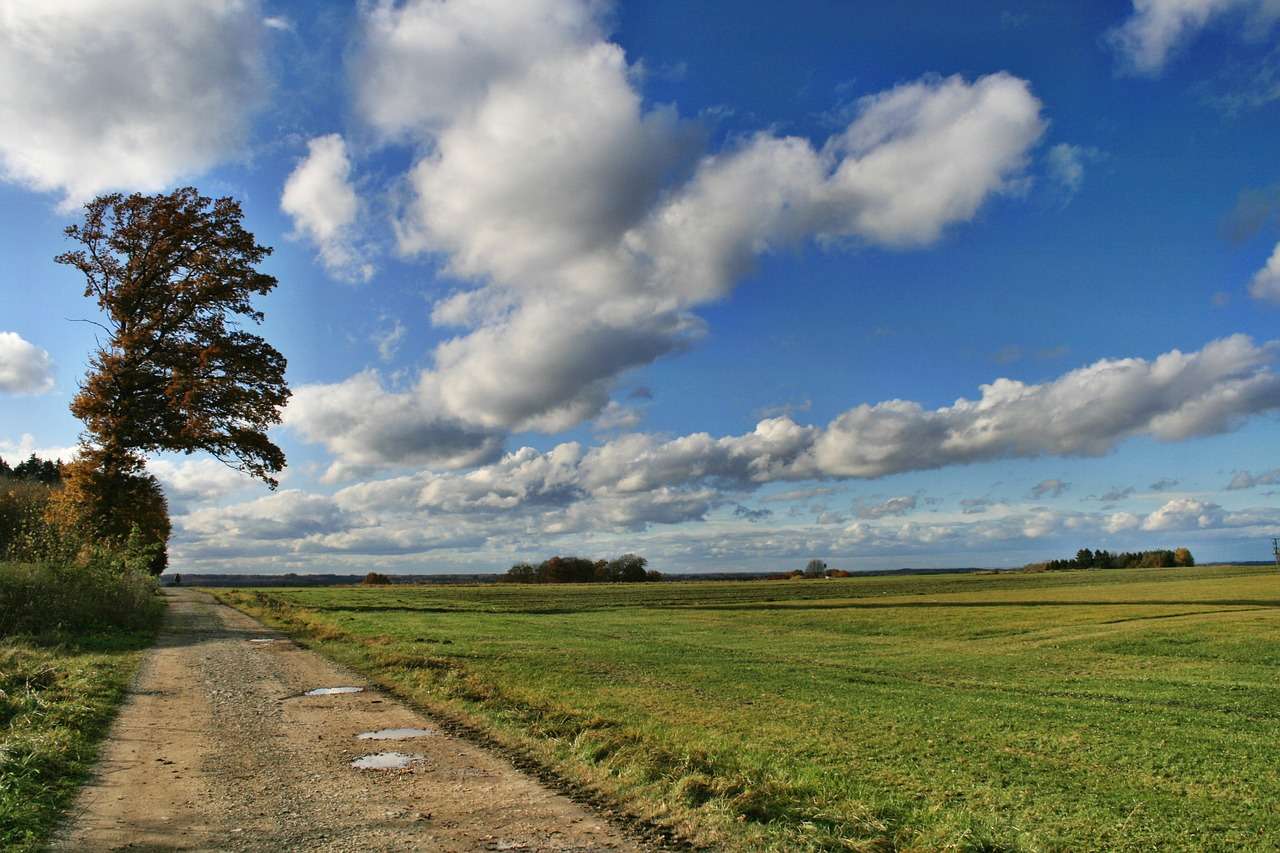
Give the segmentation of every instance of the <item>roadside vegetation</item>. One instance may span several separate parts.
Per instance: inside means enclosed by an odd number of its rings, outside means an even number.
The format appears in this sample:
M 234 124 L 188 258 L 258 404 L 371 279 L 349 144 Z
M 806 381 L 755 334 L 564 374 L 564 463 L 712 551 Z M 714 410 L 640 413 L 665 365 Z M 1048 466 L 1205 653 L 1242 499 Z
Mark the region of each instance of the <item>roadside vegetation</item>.
M 1232 567 L 858 578 L 806 583 L 774 581 L 652 584 L 217 590 L 223 600 L 270 622 L 431 712 L 464 724 L 637 816 L 677 830 L 698 842 L 736 850 L 1041 850 L 1260 849 L 1280 842 L 1280 771 L 1272 759 L 1280 709 L 1280 583 L 1273 570 Z
M 254 269 L 271 252 L 240 226 L 241 208 L 232 198 L 211 200 L 186 187 L 166 195 L 104 195 L 86 205 L 84 219 L 64 232 L 77 247 L 54 259 L 84 274 L 84 295 L 95 300 L 103 333 L 70 410 L 85 423 L 80 446 L 70 462 L 31 457 L 14 465 L 0 459 L 0 849 L 40 850 L 94 762 L 100 742 L 146 649 L 153 642 L 163 609 L 155 578 L 167 569 L 170 522 L 164 491 L 145 467 L 147 453 L 204 451 L 274 487 L 286 458 L 265 434 L 289 397 L 283 355 L 242 325 L 264 319 L 250 301 L 273 290 L 277 280 Z

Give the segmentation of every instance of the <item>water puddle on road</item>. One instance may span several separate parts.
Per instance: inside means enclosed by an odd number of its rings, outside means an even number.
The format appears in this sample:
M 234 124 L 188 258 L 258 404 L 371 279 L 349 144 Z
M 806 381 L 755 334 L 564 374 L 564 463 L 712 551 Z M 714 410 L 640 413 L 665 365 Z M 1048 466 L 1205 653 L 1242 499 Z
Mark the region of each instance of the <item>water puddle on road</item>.
M 275 638 L 250 638 L 249 643 L 256 645 L 269 645 L 280 641 Z
M 361 733 L 356 738 L 363 740 L 399 740 L 438 735 L 438 731 L 432 729 L 412 728 L 389 728 L 380 730 Z
M 363 692 L 366 688 L 360 687 L 343 686 L 345 687 L 329 687 L 315 688 L 304 693 L 305 696 L 322 696 L 358 693 Z
M 381 770 L 404 769 L 414 764 L 425 760 L 425 756 L 418 754 L 408 754 L 397 752 L 382 752 L 366 755 L 354 760 L 350 764 L 351 768 L 366 770 Z

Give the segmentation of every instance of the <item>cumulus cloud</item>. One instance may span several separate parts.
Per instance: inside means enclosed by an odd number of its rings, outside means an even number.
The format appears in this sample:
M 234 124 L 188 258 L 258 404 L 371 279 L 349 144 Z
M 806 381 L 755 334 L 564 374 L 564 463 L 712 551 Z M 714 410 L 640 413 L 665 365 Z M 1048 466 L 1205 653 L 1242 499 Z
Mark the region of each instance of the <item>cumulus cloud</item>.
M 1240 337 L 1219 340 L 1194 353 L 1171 352 L 1153 359 L 1104 360 L 1039 386 L 1001 381 L 985 387 L 983 398 L 931 411 L 904 400 L 860 407 L 837 417 L 825 427 L 801 425 L 786 417 L 764 419 L 749 433 L 716 437 L 704 432 L 670 438 L 630 433 L 589 447 L 568 441 L 543 452 L 527 446 L 480 465 L 475 459 L 499 446 L 491 433 L 488 446 L 475 443 L 482 437 L 460 432 L 458 472 L 429 471 L 348 487 L 335 496 L 336 504 L 349 512 L 416 512 L 508 524 L 516 520 L 541 534 L 643 527 L 699 520 L 718 507 L 741 505 L 742 497 L 770 483 L 865 478 L 998 458 L 1101 454 L 1137 434 L 1170 441 L 1228 429 L 1250 414 L 1280 407 L 1280 380 L 1269 369 L 1277 348 Z M 413 397 L 388 394 L 366 373 L 343 389 L 350 397 L 304 396 L 301 405 L 327 407 L 331 436 L 349 434 L 337 419 L 371 406 L 384 408 L 384 417 L 372 419 L 395 430 L 397 407 Z M 1102 516 L 1039 509 L 1023 514 L 1006 513 L 980 528 L 996 535 L 1042 536 L 1080 524 L 1102 525 Z M 360 446 L 370 462 L 412 451 L 430 456 L 437 442 L 402 449 L 403 434 L 363 434 Z M 918 496 L 905 495 L 855 507 L 858 523 L 897 518 L 919 507 Z M 1173 506 L 1142 522 L 1143 529 L 1162 529 L 1185 522 L 1186 514 Z M 803 500 L 831 493 L 830 486 L 816 485 L 765 498 L 763 502 Z M 1061 496 L 1070 484 L 1049 478 L 1031 490 L 1035 499 Z M 986 498 L 961 502 L 963 514 L 980 514 L 992 506 Z M 1116 515 L 1108 523 L 1129 525 L 1125 515 Z M 351 455 L 356 448 L 336 448 Z
M 854 512 L 857 517 L 863 519 L 877 519 L 887 517 L 904 515 L 916 509 L 918 504 L 918 498 L 913 495 L 892 497 L 880 502 L 871 504 L 863 503 L 856 506 Z
M 5 0 L 0 10 L 0 171 L 6 179 L 39 190 L 61 192 L 65 204 L 76 204 L 109 189 L 157 191 L 186 176 L 195 175 L 238 153 L 264 87 L 260 42 L 265 26 L 256 0 L 196 0 L 179 4 L 158 0 L 76 0 L 72 2 Z
M 359 112 L 385 138 L 413 143 L 423 152 L 404 179 L 406 201 L 397 220 L 398 244 L 404 254 L 436 253 L 468 288 L 436 304 L 432 321 L 462 330 L 438 346 L 404 408 L 417 411 L 424 436 L 445 420 L 495 432 L 531 430 L 554 432 L 598 416 L 607 406 L 616 380 L 628 371 L 690 346 L 705 333 L 694 309 L 729 293 L 762 254 L 811 242 L 910 247 L 931 244 L 950 226 L 969 221 L 991 196 L 1020 189 L 1029 152 L 1044 133 L 1041 105 L 1024 81 L 1003 72 L 976 79 L 928 77 L 861 99 L 849 124 L 820 144 L 763 131 L 714 153 L 704 153 L 704 130 L 669 106 L 647 107 L 621 47 L 605 38 L 597 4 L 576 0 L 419 2 L 374 2 L 363 7 L 354 67 Z
M 249 476 L 213 459 L 175 460 L 162 458 L 148 460 L 147 469 L 160 481 L 171 504 L 190 501 L 208 501 L 224 497 L 249 486 L 254 482 Z
M 1213 21 L 1230 13 L 1236 13 L 1245 20 L 1247 34 L 1255 36 L 1264 33 L 1280 18 L 1280 4 L 1273 0 L 1134 0 L 1132 15 L 1107 33 L 1107 40 L 1117 53 L 1124 71 L 1153 77 L 1162 73 L 1172 55 Z
M 982 387 L 979 400 L 958 399 L 953 405 L 929 411 L 914 402 L 896 400 L 856 407 L 835 418 L 815 441 L 812 452 L 817 468 L 829 476 L 867 477 L 1003 458 L 1047 456 L 1098 456 L 1130 436 L 1148 435 L 1167 442 L 1229 431 L 1250 415 L 1280 408 L 1280 378 L 1271 370 L 1280 343 L 1258 345 L 1246 336 L 1237 335 L 1213 341 L 1197 352 L 1170 351 L 1150 361 L 1138 358 L 1102 360 L 1042 384 L 1029 384 L 1002 378 Z
M 1224 515 L 1222 507 L 1217 504 L 1188 498 L 1180 498 L 1168 502 L 1141 521 L 1142 530 L 1151 531 L 1183 530 L 1218 527 L 1223 523 Z
M 54 388 L 54 364 L 48 352 L 27 341 L 15 332 L 0 332 L 0 393 L 21 394 L 42 394 Z
M 633 429 L 643 420 L 643 412 L 636 408 L 623 405 L 611 400 L 604 410 L 593 422 L 594 429 L 603 432 L 616 430 L 621 431 Z
M 1280 467 L 1254 474 L 1246 470 L 1236 471 L 1226 487 L 1227 490 L 1240 490 L 1249 489 L 1261 485 L 1275 485 L 1280 484 Z
M 321 443 L 338 458 L 326 474 L 329 480 L 341 479 L 378 468 L 419 465 L 455 468 L 480 464 L 495 458 L 501 449 L 503 436 L 438 414 L 425 393 L 387 391 L 376 372 L 365 371 L 337 384 L 301 386 L 295 390 L 284 413 L 283 423 L 308 441 Z
M 1280 244 L 1278 244 L 1264 267 L 1255 274 L 1249 285 L 1249 294 L 1256 299 L 1280 303 Z
M 211 507 L 197 510 L 180 517 L 182 530 L 210 539 L 281 540 L 301 538 L 311 534 L 328 534 L 348 528 L 352 523 L 330 497 L 294 490 L 287 490 L 228 507 Z
M 311 139 L 308 143 L 308 153 L 287 178 L 281 198 L 281 208 L 293 219 L 295 235 L 309 240 L 317 249 L 322 264 L 330 274 L 339 279 L 354 282 L 368 282 L 376 270 L 364 250 L 358 246 L 355 234 L 356 223 L 360 210 L 360 201 L 350 178 L 351 164 L 343 138 L 336 133 Z

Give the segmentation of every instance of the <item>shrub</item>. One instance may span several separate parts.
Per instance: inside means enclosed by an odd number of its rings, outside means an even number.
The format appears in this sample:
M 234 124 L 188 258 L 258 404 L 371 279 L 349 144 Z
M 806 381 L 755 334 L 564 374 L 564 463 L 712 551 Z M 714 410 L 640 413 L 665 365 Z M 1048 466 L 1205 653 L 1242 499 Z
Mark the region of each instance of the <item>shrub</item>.
M 362 585 L 389 585 L 393 582 L 387 575 L 375 572 L 368 572 L 362 581 Z
M 78 632 L 106 628 L 136 629 L 152 626 L 163 604 L 156 595 L 156 580 L 137 566 L 151 557 L 148 553 L 96 552 L 82 565 L 50 563 L 0 563 L 0 635 Z
M 57 489 L 39 482 L 6 479 L 0 481 L 0 560 L 71 563 L 82 548 L 82 538 L 75 532 L 61 527 L 50 520 L 49 509 Z

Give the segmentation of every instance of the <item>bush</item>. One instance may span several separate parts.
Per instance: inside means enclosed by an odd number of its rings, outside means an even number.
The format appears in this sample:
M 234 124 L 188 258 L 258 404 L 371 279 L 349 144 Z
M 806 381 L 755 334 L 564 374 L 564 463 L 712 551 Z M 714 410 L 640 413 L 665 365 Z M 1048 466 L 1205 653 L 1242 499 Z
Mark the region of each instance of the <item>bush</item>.
M 72 563 L 83 546 L 83 541 L 78 533 L 57 524 L 50 519 L 49 508 L 57 491 L 52 485 L 6 478 L 0 481 L 0 560 L 24 562 L 41 562 Z
M 163 605 L 156 595 L 157 581 L 140 567 L 151 555 L 144 551 L 140 553 L 114 552 L 94 552 L 84 565 L 49 563 L 0 563 L 0 635 L 80 632 L 105 628 L 139 629 L 153 625 Z
M 393 582 L 387 575 L 375 572 L 368 572 L 362 581 L 362 585 L 389 585 Z

